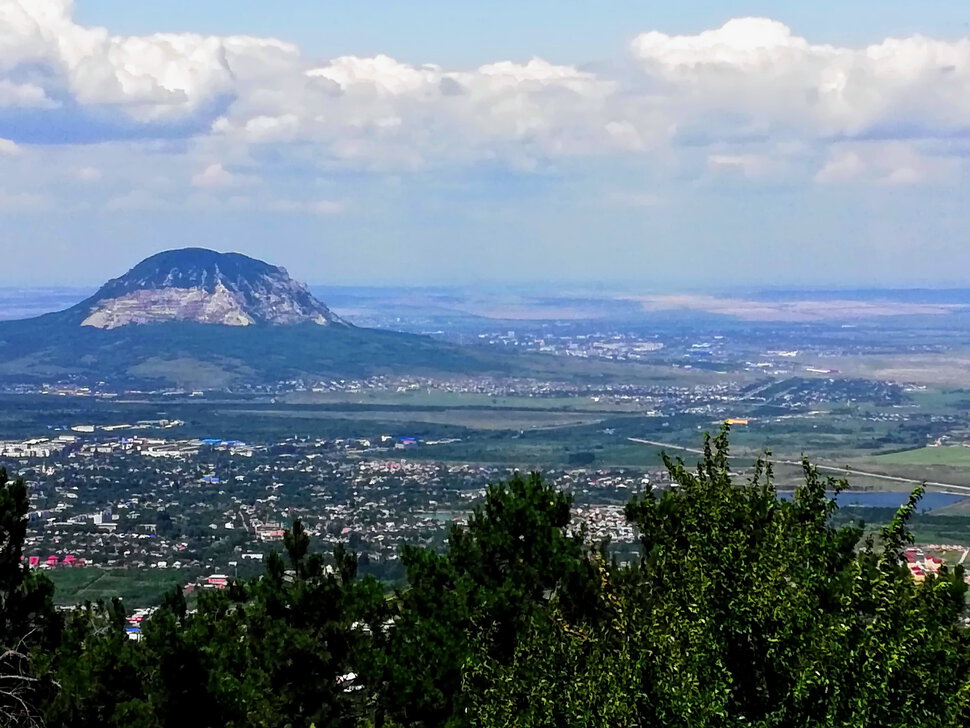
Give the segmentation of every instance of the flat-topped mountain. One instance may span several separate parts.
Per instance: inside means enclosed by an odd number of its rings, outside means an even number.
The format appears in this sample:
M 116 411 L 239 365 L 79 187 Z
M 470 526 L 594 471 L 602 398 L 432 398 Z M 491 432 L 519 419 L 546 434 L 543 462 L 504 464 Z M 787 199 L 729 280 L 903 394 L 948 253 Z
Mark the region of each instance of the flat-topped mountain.
M 311 294 L 304 285 L 292 279 L 285 269 L 238 253 L 223 253 L 201 248 L 186 248 L 161 252 L 142 261 L 124 275 L 109 281 L 93 296 L 72 308 L 70 312 L 81 316 L 81 325 L 102 329 L 112 329 L 132 324 L 147 324 L 177 321 L 233 326 L 314 324 L 324 326 L 347 325 Z
M 92 384 L 217 388 L 303 379 L 309 381 L 391 374 L 509 372 L 507 357 L 410 334 L 352 326 L 337 316 L 282 268 L 236 253 L 222 253 L 200 248 L 164 251 L 143 261 L 123 275 L 107 282 L 96 294 L 65 310 L 18 321 L 0 321 L 0 384 L 70 382 Z

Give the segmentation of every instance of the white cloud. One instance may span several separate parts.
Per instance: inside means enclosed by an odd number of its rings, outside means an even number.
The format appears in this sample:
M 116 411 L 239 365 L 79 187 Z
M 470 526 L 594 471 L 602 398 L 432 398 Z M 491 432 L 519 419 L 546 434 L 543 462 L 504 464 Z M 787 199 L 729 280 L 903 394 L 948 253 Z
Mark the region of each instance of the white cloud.
M 866 169 L 866 164 L 857 152 L 846 149 L 837 149 L 829 158 L 815 176 L 815 181 L 822 183 L 840 183 L 855 180 L 861 177 Z
M 0 156 L 10 156 L 19 154 L 21 150 L 20 146 L 11 140 L 3 138 L 0 138 Z
M 841 144 L 832 149 L 824 164 L 815 175 L 814 181 L 825 184 L 843 184 L 852 183 L 875 184 L 891 186 L 906 186 L 929 182 L 948 183 L 955 180 L 959 165 L 957 160 L 937 155 L 923 154 L 916 143 L 908 142 L 890 141 L 886 142 L 869 142 Z
M 443 167 L 472 169 L 498 165 L 526 175 L 596 158 L 666 169 L 776 181 L 800 175 L 805 181 L 923 184 L 950 168 L 918 151 L 882 163 L 860 148 L 847 148 L 847 140 L 905 141 L 963 133 L 970 124 L 970 39 L 942 41 L 919 36 L 885 40 L 857 49 L 815 43 L 770 18 L 742 18 L 694 35 L 642 33 L 631 42 L 628 67 L 598 72 L 536 58 L 523 62 L 501 60 L 466 70 L 403 63 L 386 55 L 338 57 L 323 63 L 311 61 L 294 45 L 274 38 L 167 33 L 125 37 L 75 22 L 70 0 L 0 0 L 0 106 L 15 117 L 19 106 L 50 117 L 52 141 L 74 132 L 85 142 L 137 137 L 190 139 L 161 152 L 181 158 L 183 166 L 174 177 L 207 189 L 235 188 L 257 179 L 231 170 L 243 168 L 263 176 L 260 159 L 297 160 L 302 167 L 326 171 L 348 169 L 398 175 Z M 18 150 L 0 140 L 0 154 Z M 30 142 L 38 141 L 36 124 L 31 125 Z M 16 144 L 28 141 L 6 131 Z
M 915 167 L 903 166 L 892 170 L 882 178 L 882 182 L 887 185 L 896 186 L 906 186 L 916 184 L 924 180 L 925 176 L 924 170 Z
M 211 127 L 216 134 L 249 143 L 304 141 L 315 143 L 337 165 L 414 170 L 441 163 L 459 163 L 519 158 L 524 147 L 531 156 L 572 156 L 599 153 L 605 148 L 643 148 L 646 143 L 633 124 L 609 117 L 605 104 L 615 85 L 569 66 L 553 65 L 536 58 L 522 65 L 508 62 L 490 64 L 469 72 L 451 72 L 436 66 L 411 66 L 382 55 L 374 58 L 340 57 L 325 65 L 308 69 L 300 78 L 288 78 L 276 87 L 240 97 Z
M 175 118 L 191 112 L 220 94 L 233 92 L 239 84 L 264 81 L 290 69 L 299 58 L 296 46 L 272 39 L 237 36 L 216 37 L 185 33 L 126 37 L 110 35 L 106 29 L 82 27 L 73 21 L 70 0 L 0 0 L 0 69 L 42 65 L 59 76 L 55 82 L 61 85 L 82 105 L 113 105 L 139 121 Z
M 55 108 L 59 105 L 47 96 L 43 88 L 37 85 L 16 83 L 5 79 L 0 79 L 0 108 Z
M 192 186 L 202 188 L 224 188 L 238 186 L 248 183 L 250 181 L 248 177 L 244 175 L 234 174 L 230 172 L 220 163 L 211 163 L 192 177 L 191 182 Z
M 441 162 L 463 162 L 522 156 L 513 146 L 528 146 L 530 156 L 549 157 L 594 154 L 605 150 L 646 148 L 654 135 L 644 132 L 639 121 L 616 117 L 607 103 L 617 84 L 571 66 L 552 64 L 537 58 L 521 64 L 503 60 L 472 71 L 450 71 L 434 65 L 414 66 L 380 55 L 370 58 L 343 56 L 317 66 L 301 56 L 295 46 L 276 39 L 236 36 L 218 37 L 183 33 L 125 37 L 74 23 L 71 3 L 64 0 L 0 0 L 0 78 L 19 69 L 44 68 L 37 102 L 66 93 L 80 106 L 122 115 L 135 124 L 166 125 L 225 107 L 225 114 L 210 120 L 213 132 L 249 144 L 299 140 L 319 144 L 322 154 L 341 165 L 412 169 Z
M 731 20 L 722 27 L 692 36 L 672 36 L 657 32 L 643 33 L 632 42 L 632 50 L 644 73 L 661 82 L 667 102 L 682 113 L 714 115 L 731 132 L 793 132 L 819 136 L 834 135 L 891 134 L 895 131 L 933 130 L 940 132 L 965 128 L 970 115 L 970 39 L 947 42 L 919 36 L 903 39 L 890 39 L 859 49 L 812 44 L 779 22 L 760 17 Z

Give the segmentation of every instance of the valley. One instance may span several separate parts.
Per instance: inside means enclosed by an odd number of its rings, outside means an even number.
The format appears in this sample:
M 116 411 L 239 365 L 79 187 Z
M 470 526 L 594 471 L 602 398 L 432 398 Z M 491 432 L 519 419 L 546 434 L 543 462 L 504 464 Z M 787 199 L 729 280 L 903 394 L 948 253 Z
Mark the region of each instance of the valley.
M 731 422 L 732 466 L 743 476 L 766 451 L 774 463 L 776 487 L 783 492 L 799 484 L 804 454 L 827 476 L 848 479 L 850 492 L 840 498 L 839 519 L 881 523 L 919 482 L 930 490 L 913 525 L 920 544 L 970 545 L 970 390 L 960 389 L 958 373 L 964 349 L 970 349 L 970 328 L 956 307 L 935 315 L 933 329 L 926 329 L 924 311 L 882 318 L 878 328 L 859 318 L 813 321 L 759 321 L 687 310 L 637 316 L 610 298 L 582 304 L 607 318 L 544 318 L 578 303 L 546 294 L 535 306 L 520 298 L 515 321 L 428 306 L 428 292 L 394 292 L 400 310 L 393 321 L 369 321 L 398 331 L 342 325 L 231 326 L 185 321 L 127 325 L 104 331 L 57 321 L 59 347 L 49 347 L 51 332 L 27 322 L 7 322 L 0 388 L 0 464 L 27 479 L 34 494 L 29 554 L 51 570 L 64 603 L 115 590 L 135 604 L 151 604 L 168 584 L 202 585 L 211 574 L 257 574 L 281 527 L 297 516 L 323 541 L 348 544 L 363 555 L 362 569 L 392 583 L 401 578 L 397 554 L 402 543 L 435 543 L 484 496 L 484 484 L 536 469 L 576 497 L 577 518 L 597 526 L 621 558 L 630 538 L 618 511 L 633 492 L 669 486 L 660 453 L 693 462 L 703 435 Z M 15 354 L 18 341 L 47 341 L 44 367 Z M 953 367 L 953 379 L 922 368 L 936 359 Z M 334 320 L 348 321 L 351 301 L 344 291 Z M 359 315 L 375 306 L 373 289 L 356 302 Z M 80 362 L 91 374 L 70 370 Z

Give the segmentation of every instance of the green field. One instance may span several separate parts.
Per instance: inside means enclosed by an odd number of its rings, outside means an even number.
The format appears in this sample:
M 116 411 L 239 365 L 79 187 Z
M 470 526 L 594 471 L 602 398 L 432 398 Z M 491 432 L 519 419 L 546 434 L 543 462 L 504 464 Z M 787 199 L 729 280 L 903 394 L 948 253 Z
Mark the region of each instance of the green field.
M 875 457 L 873 461 L 877 463 L 907 465 L 935 465 L 970 466 L 970 448 L 959 446 L 942 446 L 940 447 L 926 447 L 887 454 Z
M 608 397 L 575 396 L 535 397 L 520 395 L 492 395 L 483 393 L 417 390 L 397 392 L 373 390 L 358 392 L 297 392 L 282 396 L 277 400 L 290 404 L 312 405 L 317 404 L 391 405 L 396 406 L 463 408 L 472 407 L 530 409 L 548 411 L 569 411 L 574 410 L 604 412 L 629 413 L 643 412 L 647 407 L 633 402 L 615 401 Z
M 186 570 L 132 569 L 105 569 L 97 567 L 58 568 L 45 573 L 55 585 L 55 604 L 68 606 L 101 599 L 109 600 L 113 597 L 121 597 L 129 609 L 157 604 L 166 591 L 176 585 L 181 586 L 193 576 Z
M 394 410 L 375 408 L 366 410 L 333 411 L 279 410 L 222 410 L 217 413 L 225 417 L 304 419 L 339 418 L 345 420 L 369 420 L 385 423 L 423 423 L 459 427 L 467 427 L 480 430 L 516 430 L 563 427 L 589 424 L 599 421 L 604 416 L 594 413 L 578 413 L 537 410 L 485 409 L 458 408 L 443 410 L 424 410 L 414 409 Z
M 963 389 L 928 389 L 909 393 L 909 397 L 919 408 L 937 410 L 955 408 L 962 409 L 970 398 L 970 391 Z

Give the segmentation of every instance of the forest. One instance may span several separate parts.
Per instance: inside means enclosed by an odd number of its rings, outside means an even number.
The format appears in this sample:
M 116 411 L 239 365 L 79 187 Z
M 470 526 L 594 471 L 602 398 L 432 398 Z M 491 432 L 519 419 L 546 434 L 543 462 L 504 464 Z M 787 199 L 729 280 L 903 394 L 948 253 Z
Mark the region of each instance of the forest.
M 173 590 L 143 626 L 141 641 L 127 639 L 125 608 L 120 599 L 55 610 L 51 582 L 23 562 L 29 497 L 23 481 L 0 475 L 0 724 L 14 726 L 164 728 L 181 727 L 496 728 L 500 726 L 719 727 L 946 727 L 970 725 L 970 653 L 964 575 L 959 565 L 917 584 L 901 561 L 922 488 L 878 531 L 839 518 L 831 493 L 848 485 L 821 475 L 805 460 L 803 482 L 790 500 L 777 498 L 770 462 L 762 459 L 744 481 L 731 472 L 727 429 L 707 438 L 697 467 L 665 457 L 672 487 L 637 495 L 624 511 L 639 535 L 638 557 L 622 562 L 571 522 L 571 496 L 546 484 L 538 473 L 491 485 L 465 526 L 452 525 L 444 549 L 403 547 L 406 580 L 392 590 L 357 572 L 357 557 L 343 547 L 321 554 L 297 520 L 286 533 L 283 552 L 268 558 L 262 575 L 201 594 L 191 610 L 181 590 Z

